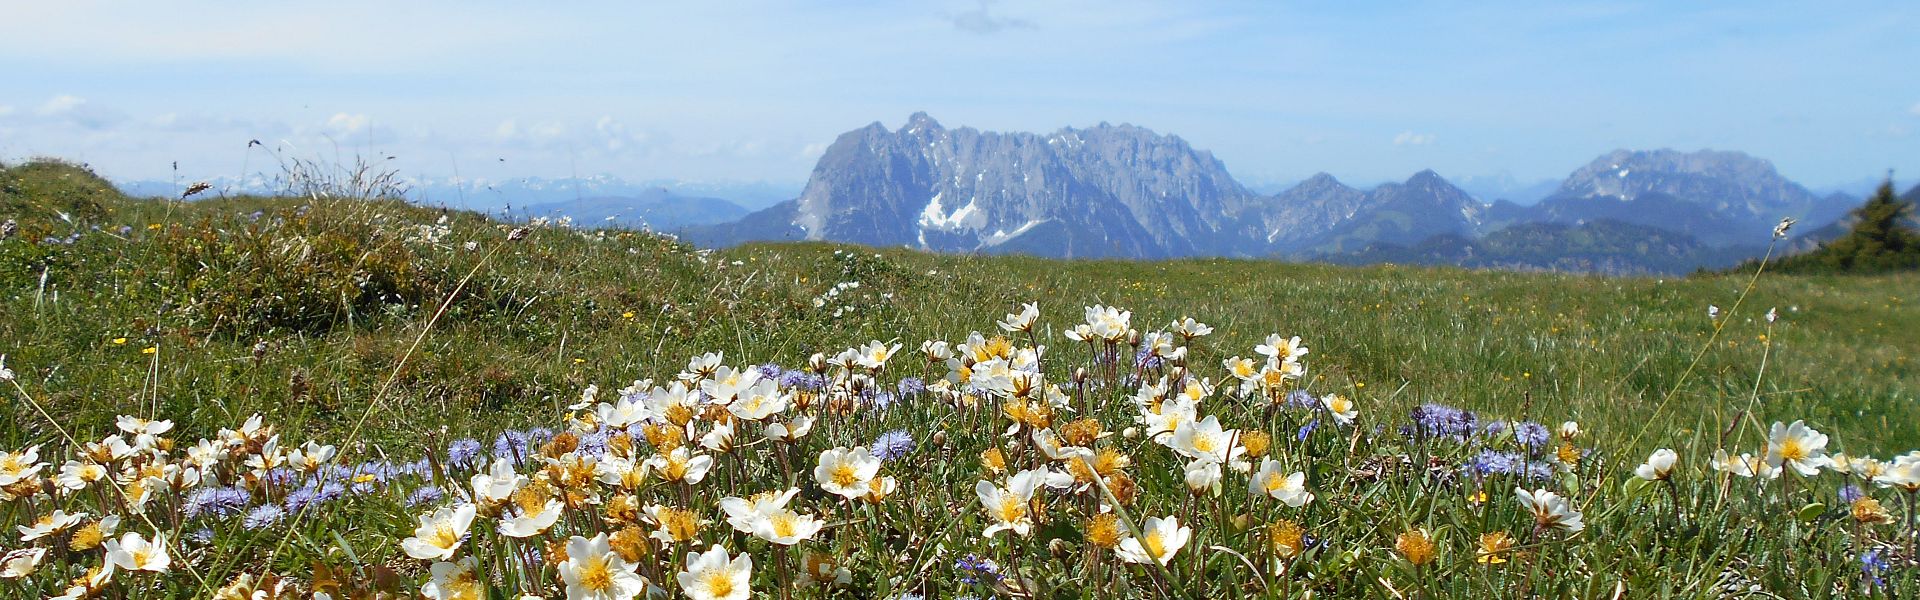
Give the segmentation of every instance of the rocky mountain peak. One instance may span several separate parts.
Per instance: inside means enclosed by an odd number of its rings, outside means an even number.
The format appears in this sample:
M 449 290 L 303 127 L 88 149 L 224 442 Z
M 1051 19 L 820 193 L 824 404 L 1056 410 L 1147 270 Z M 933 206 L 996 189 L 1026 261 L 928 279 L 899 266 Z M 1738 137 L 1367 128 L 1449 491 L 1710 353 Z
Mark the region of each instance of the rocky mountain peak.
M 1796 216 L 1811 226 L 1831 222 L 1846 211 L 1840 200 L 1821 201 L 1780 175 L 1769 162 L 1736 152 L 1612 151 L 1573 171 L 1554 195 L 1533 206 L 1485 204 L 1431 169 L 1362 192 L 1323 172 L 1271 197 L 1253 194 L 1234 180 L 1220 160 L 1180 138 L 1127 123 L 1060 128 L 1050 133 L 1000 132 L 947 127 L 920 111 L 895 130 L 877 123 L 843 134 L 822 155 L 800 197 L 744 218 L 737 225 L 695 232 L 707 240 L 812 239 L 949 252 L 1024 253 L 1061 257 L 1326 256 L 1386 246 L 1412 247 L 1429 239 L 1474 240 L 1513 225 L 1554 224 L 1528 236 L 1599 235 L 1627 238 L 1648 227 L 1691 237 L 1704 245 L 1724 247 L 1763 238 L 1781 216 Z
M 901 132 L 908 133 L 914 133 L 922 131 L 945 131 L 940 123 L 923 110 L 910 115 L 906 122 L 901 128 Z
M 1418 172 L 1408 178 L 1404 184 L 1409 187 L 1426 190 L 1446 190 L 1459 191 L 1455 187 L 1436 172 L 1430 169 L 1426 169 Z
M 1334 176 L 1325 172 L 1318 172 L 1296 185 L 1297 187 L 1309 189 L 1325 189 L 1337 186 L 1342 187 L 1346 187 Z

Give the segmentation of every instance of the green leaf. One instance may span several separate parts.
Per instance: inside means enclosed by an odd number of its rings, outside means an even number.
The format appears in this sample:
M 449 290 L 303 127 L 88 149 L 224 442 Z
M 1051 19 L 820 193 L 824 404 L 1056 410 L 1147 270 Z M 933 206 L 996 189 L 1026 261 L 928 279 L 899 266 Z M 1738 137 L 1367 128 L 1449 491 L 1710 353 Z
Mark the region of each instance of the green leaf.
M 1803 506 L 1797 513 L 1797 517 L 1804 522 L 1812 522 L 1825 512 L 1826 507 L 1823 503 L 1815 502 Z
M 1652 486 L 1653 482 L 1637 477 L 1628 477 L 1623 483 L 1623 490 L 1628 497 L 1637 497 L 1647 492 Z

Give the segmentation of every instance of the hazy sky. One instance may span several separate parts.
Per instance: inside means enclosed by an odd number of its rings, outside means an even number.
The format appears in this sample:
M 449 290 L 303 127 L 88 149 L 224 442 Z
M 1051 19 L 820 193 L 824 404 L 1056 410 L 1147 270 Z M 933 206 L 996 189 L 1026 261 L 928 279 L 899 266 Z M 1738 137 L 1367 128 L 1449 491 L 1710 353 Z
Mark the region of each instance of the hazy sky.
M 1106 121 L 1144 126 L 1213 151 L 1243 183 L 1289 182 L 1322 170 L 1356 183 L 1400 178 L 1426 167 L 1451 177 L 1506 173 L 1523 180 L 1558 178 L 1611 148 L 1735 149 L 1770 159 L 1788 176 L 1815 186 L 1879 177 L 1887 167 L 1920 176 L 1920 3 L 1623 2 L 1619 3 L 1138 3 L 1125 1 L 753 3 L 689 2 L 639 8 L 623 3 L 363 2 L 237 3 L 0 1 L 0 158 L 51 155 L 86 161 L 111 178 L 167 178 L 176 159 L 184 177 L 242 174 L 273 163 L 249 138 L 306 159 L 379 153 L 408 175 L 508 177 L 606 173 L 632 179 L 804 181 L 818 155 L 839 133 L 876 121 L 898 128 L 913 111 L 926 110 L 947 126 L 1043 132 Z

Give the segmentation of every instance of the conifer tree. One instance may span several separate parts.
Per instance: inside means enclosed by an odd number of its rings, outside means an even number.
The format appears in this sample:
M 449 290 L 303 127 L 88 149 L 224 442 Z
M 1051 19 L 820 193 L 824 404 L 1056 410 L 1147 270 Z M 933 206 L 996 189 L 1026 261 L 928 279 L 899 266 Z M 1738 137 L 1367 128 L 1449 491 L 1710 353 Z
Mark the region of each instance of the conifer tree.
M 1890 177 L 1865 203 L 1851 212 L 1853 224 L 1848 232 L 1812 252 L 1780 261 L 1779 268 L 1787 272 L 1873 273 L 1900 270 L 1920 269 L 1920 233 L 1912 226 L 1913 203 L 1896 195 Z
M 1896 196 L 1891 179 L 1884 182 L 1867 202 L 1852 212 L 1855 223 L 1849 232 L 1831 243 L 1822 251 L 1824 262 L 1833 269 L 1845 272 L 1876 272 L 1920 267 L 1920 233 L 1916 233 L 1906 220 L 1913 206 Z

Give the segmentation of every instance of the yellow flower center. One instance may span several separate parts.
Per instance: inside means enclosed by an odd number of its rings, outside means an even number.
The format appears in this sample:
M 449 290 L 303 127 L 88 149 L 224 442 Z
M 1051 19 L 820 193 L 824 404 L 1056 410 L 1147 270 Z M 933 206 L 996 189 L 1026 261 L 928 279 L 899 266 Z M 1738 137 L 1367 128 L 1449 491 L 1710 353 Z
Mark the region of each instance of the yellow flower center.
M 998 519 L 1006 523 L 1012 523 L 1024 517 L 1026 510 L 1025 502 L 1013 494 L 1003 494 L 998 509 Z
M 669 455 L 663 468 L 663 478 L 669 481 L 678 481 L 684 479 L 687 474 L 689 467 L 688 460 L 675 456 Z
M 1199 452 L 1208 453 L 1215 451 L 1216 444 L 1211 436 L 1202 435 L 1200 436 L 1195 436 L 1192 443 L 1194 449 Z
M 1285 487 L 1285 478 L 1276 473 L 1266 475 L 1264 487 L 1267 492 L 1271 493 L 1279 490 Z
M 790 537 L 794 535 L 796 531 L 796 517 L 791 513 L 787 512 L 775 513 L 770 518 L 770 523 L 776 537 Z
M 133 550 L 132 555 L 133 561 L 136 567 L 143 567 L 149 565 L 155 554 L 153 547 L 149 546 Z
M 455 581 L 450 581 L 446 587 L 447 591 L 451 592 L 449 600 L 480 600 L 482 596 L 482 589 L 479 583 L 470 572 L 460 575 Z
M 437 523 L 431 537 L 428 541 L 435 546 L 444 549 L 449 549 L 455 546 L 459 541 L 459 536 L 454 530 L 451 524 L 446 522 Z
M 69 547 L 76 551 L 85 551 L 99 546 L 104 540 L 104 535 L 100 529 L 98 522 L 88 525 L 75 532 L 69 543 Z
M 1158 531 L 1151 531 L 1144 536 L 1143 545 L 1149 556 L 1157 560 L 1165 555 L 1166 550 L 1162 533 Z
M 588 559 L 580 571 L 580 585 L 596 592 L 607 592 L 613 587 L 613 577 L 608 567 L 606 557 Z
M 670 422 L 678 426 L 684 426 L 693 419 L 694 414 L 693 409 L 684 405 L 676 404 L 671 406 L 665 411 L 665 415 Z
M 1800 439 L 1789 437 L 1782 442 L 1781 455 L 1785 460 L 1799 461 L 1808 458 L 1809 452 Z
M 842 463 L 834 467 L 831 476 L 831 480 L 838 486 L 844 488 L 853 486 L 858 480 L 857 473 L 852 465 L 846 463 Z
M 708 570 L 704 576 L 706 585 L 711 596 L 717 598 L 722 598 L 731 595 L 735 587 L 731 577 L 727 572 L 720 570 Z
M 695 514 L 691 511 L 683 509 L 670 508 L 662 511 L 660 515 L 661 524 L 671 538 L 677 541 L 685 541 L 690 540 L 698 533 L 699 523 Z

